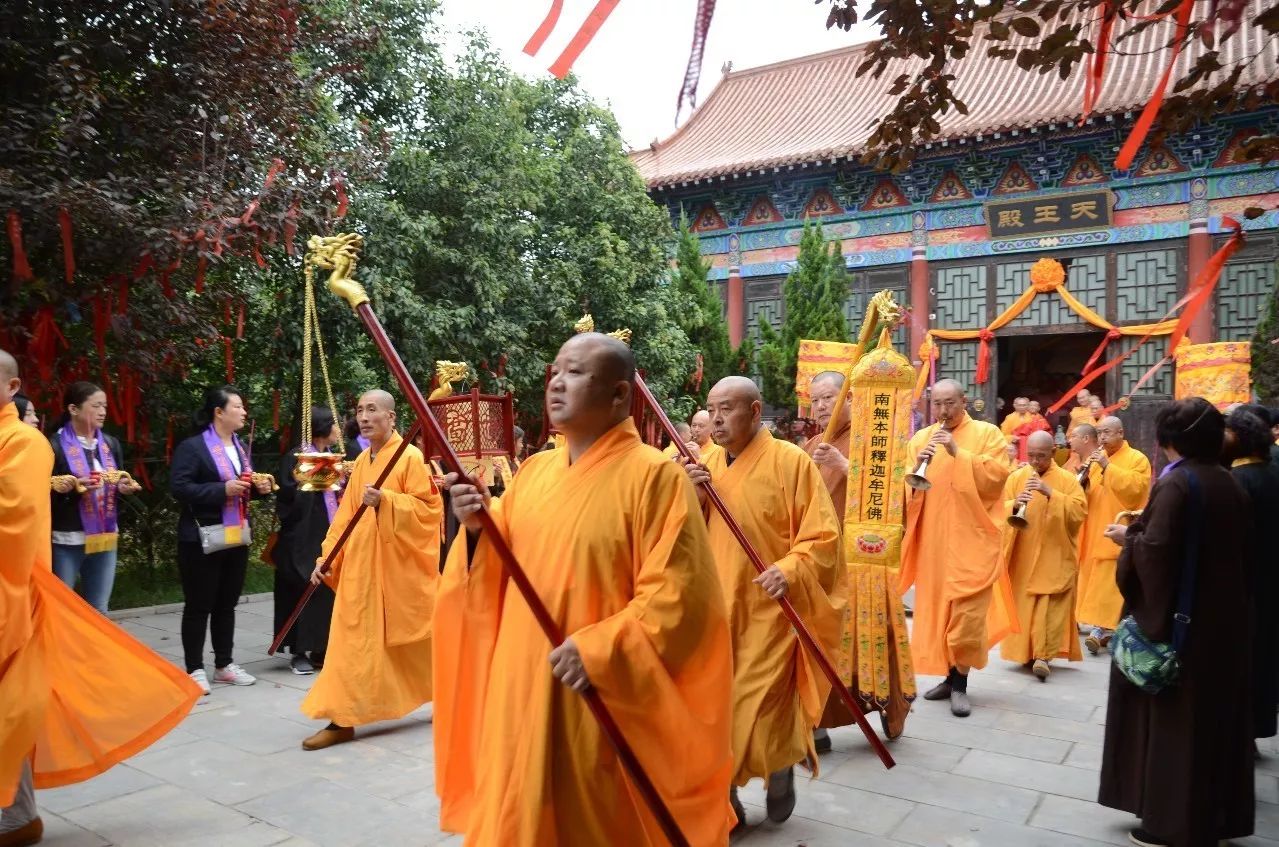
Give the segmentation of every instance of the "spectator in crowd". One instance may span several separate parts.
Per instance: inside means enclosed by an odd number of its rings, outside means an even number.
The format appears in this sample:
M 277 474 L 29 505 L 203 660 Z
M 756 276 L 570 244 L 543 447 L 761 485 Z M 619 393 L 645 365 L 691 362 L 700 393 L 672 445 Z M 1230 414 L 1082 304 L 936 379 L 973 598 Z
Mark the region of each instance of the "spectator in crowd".
M 123 454 L 119 440 L 101 431 L 107 417 L 107 400 L 105 392 L 92 382 L 73 382 L 64 393 L 64 411 L 56 430 L 50 438 L 55 457 L 51 490 L 52 530 L 52 564 L 55 575 L 74 590 L 79 582 L 79 594 L 98 611 L 106 614 L 114 581 L 117 557 L 119 496 L 135 494 L 142 487 L 130 478 L 118 474 L 123 466 Z
M 210 690 L 203 655 L 206 632 L 210 634 L 215 657 L 215 682 L 249 686 L 257 680 L 232 660 L 236 608 L 245 579 L 250 538 L 247 508 L 250 498 L 270 494 L 272 484 L 265 476 L 254 483 L 250 457 L 236 434 L 246 424 L 248 414 L 240 391 L 230 385 L 206 391 L 204 404 L 195 417 L 196 434 L 179 443 L 173 454 L 170 475 L 170 488 L 180 507 L 177 558 L 185 602 L 181 630 L 187 673 L 207 694 Z
M 1272 546 L 1260 542 L 1279 522 L 1279 470 L 1270 461 L 1271 439 L 1269 421 L 1260 417 L 1254 410 L 1265 411 L 1261 406 L 1240 406 L 1226 417 L 1225 458 L 1230 462 L 1231 474 L 1248 496 L 1251 503 L 1251 521 L 1254 543 L 1252 561 L 1251 612 L 1254 622 L 1253 669 L 1254 738 L 1268 738 L 1279 734 L 1275 710 L 1279 705 L 1279 672 L 1274 663 L 1279 650 L 1279 569 Z
M 300 445 L 297 451 L 288 451 L 281 461 L 276 507 L 279 524 L 279 532 L 274 552 L 274 629 L 279 632 L 310 583 L 310 577 L 330 523 L 338 507 L 339 493 L 332 491 L 302 491 L 293 476 L 297 452 L 328 453 L 337 442 L 337 425 L 331 410 L 315 405 L 311 410 L 312 443 Z M 329 586 L 321 583 L 281 645 L 291 651 L 290 667 L 296 675 L 310 675 L 323 666 L 334 603 L 334 593 Z
M 40 428 L 40 419 L 34 404 L 26 395 L 19 393 L 13 396 L 13 401 L 16 407 L 20 421 L 36 428 Z
M 1130 840 L 1140 847 L 1201 847 L 1252 834 L 1254 827 L 1254 781 L 1251 614 L 1252 518 L 1247 496 L 1219 463 L 1223 447 L 1224 419 L 1212 404 L 1199 397 L 1170 403 L 1156 417 L 1156 437 L 1173 468 L 1155 484 L 1146 508 L 1131 526 L 1111 525 L 1107 536 L 1122 547 L 1115 579 L 1124 599 L 1124 609 L 1150 641 L 1170 643 L 1179 606 L 1192 605 L 1193 614 L 1178 654 L 1181 666 L 1176 682 L 1153 695 L 1136 686 L 1112 664 L 1098 802 L 1139 816 L 1142 825 L 1130 832 Z M 1194 567 L 1191 604 L 1181 604 L 1178 599 L 1184 567 Z

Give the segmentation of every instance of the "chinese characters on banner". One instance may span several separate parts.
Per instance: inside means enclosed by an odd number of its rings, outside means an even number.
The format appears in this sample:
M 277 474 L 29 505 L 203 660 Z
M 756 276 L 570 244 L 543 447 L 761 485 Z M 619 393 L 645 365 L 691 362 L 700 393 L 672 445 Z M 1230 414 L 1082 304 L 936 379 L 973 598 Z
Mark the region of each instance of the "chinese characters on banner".
M 992 239 L 1020 238 L 1108 228 L 1113 225 L 1113 196 L 1109 190 L 1096 190 L 1049 196 L 1040 196 L 1018 199 L 992 201 L 985 204 L 987 225 Z
M 887 329 L 883 331 L 877 348 L 865 354 L 852 372 L 850 390 L 851 431 L 849 449 L 848 499 L 844 519 L 844 547 L 855 616 L 849 623 L 844 637 L 855 642 L 856 668 L 840 666 L 841 675 L 848 681 L 855 671 L 858 694 L 864 703 L 883 707 L 892 695 L 891 686 L 895 679 L 903 689 L 895 695 L 911 701 L 916 694 L 902 599 L 897 591 L 903 529 L 905 475 L 910 469 L 906 448 L 910 436 L 915 372 L 908 359 L 893 350 Z M 846 665 L 851 651 L 841 651 L 841 665 Z

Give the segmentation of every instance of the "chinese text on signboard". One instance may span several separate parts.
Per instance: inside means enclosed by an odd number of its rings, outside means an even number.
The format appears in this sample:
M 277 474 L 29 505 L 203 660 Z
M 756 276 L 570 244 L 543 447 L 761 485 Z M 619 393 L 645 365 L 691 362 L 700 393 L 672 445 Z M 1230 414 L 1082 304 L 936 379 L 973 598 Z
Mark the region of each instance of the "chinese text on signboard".
M 991 239 L 1000 239 L 1047 235 L 1108 228 L 1113 224 L 1111 194 L 1107 189 L 1058 195 L 993 201 L 985 204 L 986 217 Z

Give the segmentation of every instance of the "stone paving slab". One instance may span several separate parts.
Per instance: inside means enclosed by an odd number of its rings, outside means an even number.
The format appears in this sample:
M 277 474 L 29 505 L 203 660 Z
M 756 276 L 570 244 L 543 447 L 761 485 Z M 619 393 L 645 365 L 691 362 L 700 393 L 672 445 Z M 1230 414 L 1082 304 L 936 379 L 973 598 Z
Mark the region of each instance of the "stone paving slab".
M 259 597 L 243 604 L 238 614 L 236 660 L 260 679 L 251 687 L 215 686 L 178 728 L 139 755 L 90 782 L 38 793 L 48 844 L 58 847 L 387 847 L 458 847 L 462 839 L 439 832 L 429 704 L 402 720 L 359 729 L 356 742 L 317 752 L 301 751 L 300 741 L 320 726 L 297 709 L 315 678 L 292 675 L 284 659 L 267 657 L 272 625 L 271 599 Z M 1095 804 L 1110 663 L 1104 654 L 1070 666 L 1057 662 L 1049 682 L 1041 684 L 1022 668 L 1001 661 L 995 651 L 987 669 L 974 673 L 969 686 L 975 712 L 969 719 L 954 719 L 945 703 L 917 702 L 903 737 L 889 746 L 900 765 L 886 772 L 854 726 L 831 731 L 834 751 L 822 758 L 819 778 L 799 777 L 795 816 L 781 826 L 766 821 L 763 785 L 757 781 L 740 792 L 751 825 L 733 841 L 734 847 L 1095 847 L 1125 844 L 1132 817 Z M 1257 835 L 1234 842 L 1237 847 L 1279 847 L 1279 741 L 1263 740 L 1257 774 Z M 127 630 L 174 663 L 181 665 L 180 609 L 119 620 Z M 935 683 L 935 678 L 919 677 L 921 692 Z

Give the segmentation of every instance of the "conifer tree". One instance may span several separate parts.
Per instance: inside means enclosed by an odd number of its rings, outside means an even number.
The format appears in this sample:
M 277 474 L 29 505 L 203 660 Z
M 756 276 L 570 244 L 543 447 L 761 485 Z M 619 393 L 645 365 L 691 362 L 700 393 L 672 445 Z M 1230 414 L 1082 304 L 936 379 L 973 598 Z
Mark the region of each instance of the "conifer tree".
M 672 273 L 673 296 L 676 309 L 673 315 L 674 320 L 684 331 L 693 347 L 702 357 L 702 381 L 695 389 L 691 382 L 686 388 L 699 406 L 704 402 L 710 387 L 729 372 L 733 355 L 722 300 L 707 278 L 712 264 L 702 258 L 699 240 L 689 227 L 687 219 L 681 215 L 674 269 Z
M 1267 298 L 1264 317 L 1257 325 L 1251 346 L 1251 376 L 1256 394 L 1262 403 L 1272 406 L 1279 403 L 1279 344 L 1274 343 L 1279 336 L 1279 286 Z

